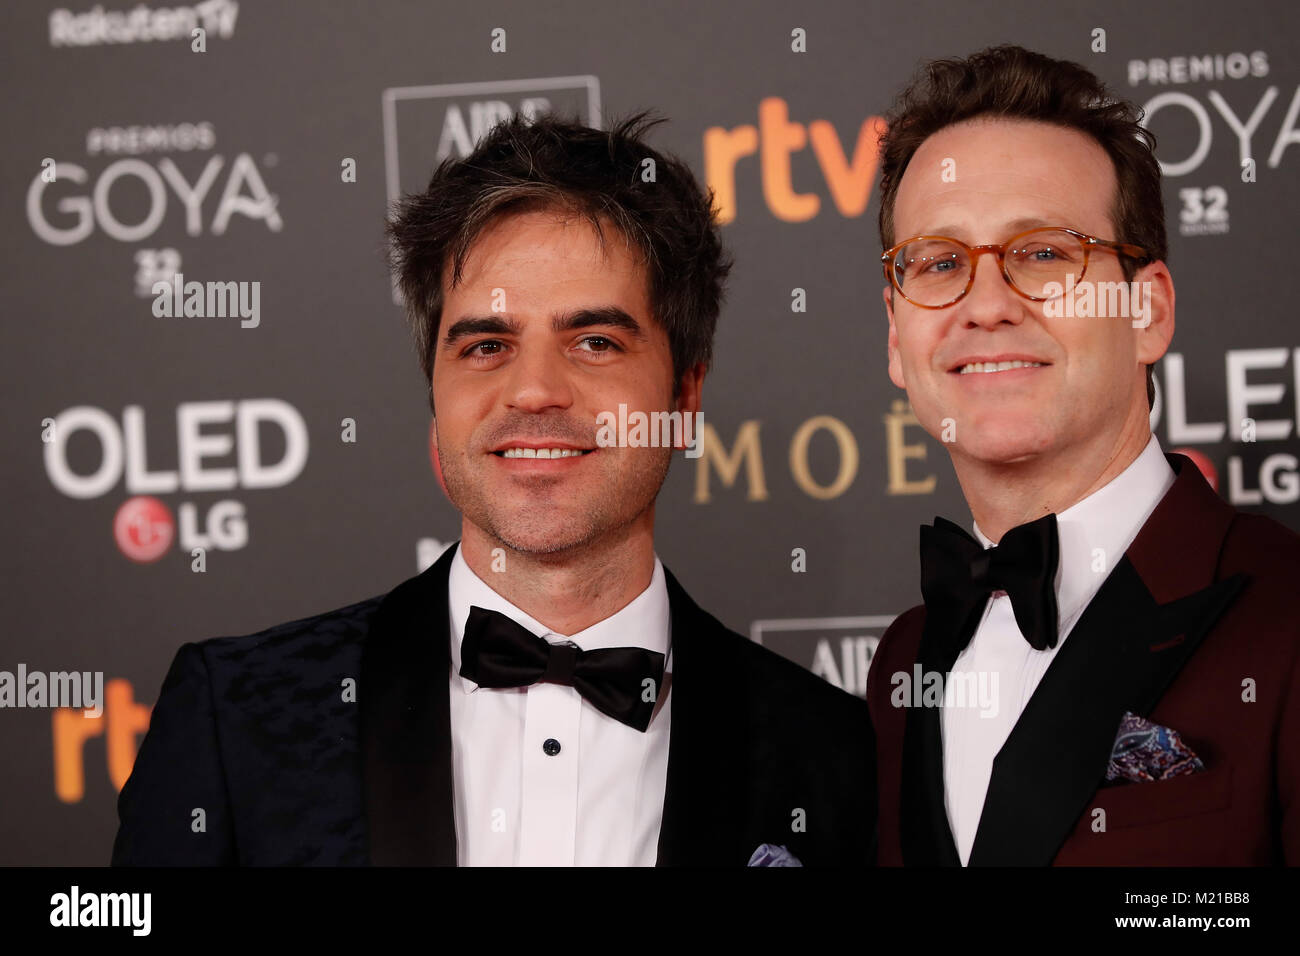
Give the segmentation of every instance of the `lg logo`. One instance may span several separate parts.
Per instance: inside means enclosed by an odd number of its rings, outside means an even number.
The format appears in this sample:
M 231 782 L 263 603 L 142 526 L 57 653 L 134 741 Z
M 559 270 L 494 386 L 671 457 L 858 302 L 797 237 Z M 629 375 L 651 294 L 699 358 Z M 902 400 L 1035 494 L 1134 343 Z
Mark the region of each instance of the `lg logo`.
M 43 421 L 44 463 L 51 482 L 58 491 L 72 498 L 87 499 L 109 494 L 121 481 L 130 497 L 117 511 L 112 532 L 119 549 L 131 560 L 143 563 L 159 560 L 178 540 L 182 550 L 239 550 L 248 543 L 248 526 L 243 502 L 226 498 L 203 507 L 193 501 L 179 502 L 175 519 L 167 505 L 154 495 L 183 491 L 188 493 L 283 487 L 297 478 L 306 464 L 309 440 L 304 419 L 293 406 L 279 399 L 180 403 L 176 410 L 176 468 L 150 468 L 147 452 L 145 411 L 139 406 L 126 406 L 119 422 L 104 410 L 93 406 L 76 406 Z M 284 448 L 276 462 L 268 461 L 262 443 L 277 431 Z M 76 470 L 70 458 L 84 466 L 88 458 L 97 464 L 90 470 Z M 91 439 L 98 454 L 85 455 L 85 439 Z M 225 426 L 225 431 L 204 431 L 205 426 Z M 82 447 L 80 455 L 69 450 L 75 441 Z M 233 462 L 218 462 L 233 455 Z
M 153 563 L 166 554 L 179 533 L 180 550 L 191 554 L 195 549 L 231 551 L 243 549 L 248 543 L 248 524 L 243 504 L 237 500 L 225 499 L 214 503 L 207 511 L 203 521 L 204 531 L 200 531 L 200 512 L 194 502 L 183 502 L 178 507 L 179 525 L 165 504 L 153 496 L 136 496 L 125 501 L 115 515 L 113 528 L 114 540 L 125 557 L 138 563 Z
M 151 496 L 138 496 L 127 500 L 119 509 L 114 520 L 113 530 L 115 542 L 125 556 L 138 563 L 148 563 L 158 560 L 169 550 L 175 535 L 175 523 L 170 512 L 162 502 Z

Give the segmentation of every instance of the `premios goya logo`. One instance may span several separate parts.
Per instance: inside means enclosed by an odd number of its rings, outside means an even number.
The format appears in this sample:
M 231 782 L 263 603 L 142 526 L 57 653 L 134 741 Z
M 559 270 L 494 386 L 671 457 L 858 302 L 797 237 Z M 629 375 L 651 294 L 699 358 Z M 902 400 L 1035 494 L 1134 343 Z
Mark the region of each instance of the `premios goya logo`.
M 81 244 L 99 234 L 120 243 L 142 245 L 134 252 L 134 294 L 157 299 L 161 285 L 177 284 L 175 307 L 154 311 L 153 315 L 205 315 L 192 307 L 192 289 L 213 289 L 213 280 L 184 284 L 185 304 L 181 308 L 182 241 L 208 235 L 220 237 L 237 224 L 249 220 L 276 234 L 284 228 L 277 195 L 270 192 L 262 171 L 279 164 L 277 153 L 219 152 L 214 124 L 205 121 L 172 124 L 93 127 L 85 134 L 85 159 L 75 163 L 63 156 L 45 156 L 28 186 L 25 215 L 35 236 L 49 245 L 65 247 Z M 247 318 L 257 313 L 246 308 L 237 313 Z M 256 327 L 257 320 L 243 323 L 244 328 Z M 220 308 L 207 314 L 226 315 Z M 232 286 L 242 291 L 248 284 Z
M 190 557 L 195 570 L 204 570 L 208 550 L 234 551 L 244 548 L 249 540 L 249 525 L 244 503 L 230 496 L 211 503 L 187 497 L 175 504 L 175 512 L 157 496 L 181 493 L 189 496 L 240 490 L 259 490 L 286 486 L 301 474 L 308 456 L 308 432 L 302 415 L 291 404 L 275 398 L 180 403 L 175 410 L 174 448 L 168 447 L 167 466 L 162 466 L 160 448 L 172 445 L 159 426 L 149 427 L 143 407 L 134 404 L 123 409 L 120 420 L 101 408 L 86 405 L 72 407 L 42 421 L 45 469 L 52 484 L 60 493 L 82 501 L 110 494 L 121 485 L 129 496 L 116 513 L 113 526 L 114 539 L 124 555 L 139 564 L 157 561 L 176 544 Z
M 1300 144 L 1300 85 L 1293 85 L 1287 75 L 1290 65 L 1284 59 L 1280 77 L 1266 50 L 1236 50 L 1129 59 L 1127 66 L 1128 85 L 1152 92 L 1142 104 L 1143 124 L 1158 136 L 1160 169 L 1168 179 L 1196 176 L 1177 185 L 1179 235 L 1193 237 L 1227 234 L 1230 230 L 1229 203 L 1232 191 L 1244 184 L 1277 182 L 1277 171 L 1293 145 Z
M 185 234 L 192 237 L 224 234 L 235 215 L 262 221 L 272 233 L 283 229 L 276 196 L 270 193 L 257 162 L 248 151 L 229 156 L 214 151 L 217 139 L 211 122 L 178 125 L 93 128 L 86 133 L 86 166 L 59 157 L 44 158 L 29 185 L 26 200 L 27 219 L 37 237 L 54 246 L 80 244 L 98 231 L 119 242 L 132 243 L 149 239 L 161 230 L 171 208 L 183 210 Z M 207 154 L 203 158 L 183 155 L 148 158 L 160 153 Z M 263 165 L 276 163 L 274 153 L 262 157 Z M 102 165 L 98 161 L 105 157 L 117 157 Z

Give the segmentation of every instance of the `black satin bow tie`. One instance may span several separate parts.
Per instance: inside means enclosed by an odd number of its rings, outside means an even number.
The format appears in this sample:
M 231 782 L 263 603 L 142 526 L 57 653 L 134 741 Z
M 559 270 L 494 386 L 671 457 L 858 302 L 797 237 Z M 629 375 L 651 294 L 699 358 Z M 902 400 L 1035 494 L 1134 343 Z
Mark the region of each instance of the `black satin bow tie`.
M 583 651 L 571 642 L 551 645 L 502 613 L 471 606 L 461 647 L 460 675 L 488 688 L 521 687 L 544 681 L 572 686 L 599 711 L 643 733 L 648 726 L 663 681 L 665 654 L 638 647 L 621 647 Z
M 933 527 L 921 526 L 922 593 L 928 612 L 938 609 L 951 615 L 952 620 L 970 623 L 973 610 L 982 606 L 990 593 L 998 589 L 1008 593 L 1018 627 L 1034 650 L 1053 648 L 1057 642 L 1058 615 L 1054 581 L 1060 557 L 1056 514 L 1051 514 L 1007 531 L 997 546 L 987 549 L 960 527 L 939 517 Z M 961 645 L 962 649 L 973 634 L 972 627 Z

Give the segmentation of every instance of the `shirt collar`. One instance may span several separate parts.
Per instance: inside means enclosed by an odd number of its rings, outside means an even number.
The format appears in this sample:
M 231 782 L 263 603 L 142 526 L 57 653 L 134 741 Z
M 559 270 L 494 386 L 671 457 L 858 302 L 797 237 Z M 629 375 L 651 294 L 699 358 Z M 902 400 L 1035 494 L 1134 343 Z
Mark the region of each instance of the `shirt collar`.
M 1140 455 L 1110 482 L 1057 515 L 1060 558 L 1056 586 L 1060 628 L 1062 634 L 1093 597 L 1173 483 L 1175 476 L 1153 433 Z M 974 524 L 974 534 L 986 550 L 994 544 Z
M 640 647 L 665 654 L 667 661 L 666 671 L 671 671 L 670 644 L 670 609 L 664 569 L 659 558 L 655 556 L 652 578 L 646 589 L 616 613 L 573 635 L 561 635 L 552 631 L 496 592 L 470 568 L 458 546 L 449 571 L 448 584 L 451 637 L 450 647 L 452 672 L 459 676 L 462 640 L 471 605 L 502 613 L 534 634 L 551 642 L 571 641 L 583 650 L 617 647 Z M 467 678 L 459 677 L 467 694 L 479 686 Z

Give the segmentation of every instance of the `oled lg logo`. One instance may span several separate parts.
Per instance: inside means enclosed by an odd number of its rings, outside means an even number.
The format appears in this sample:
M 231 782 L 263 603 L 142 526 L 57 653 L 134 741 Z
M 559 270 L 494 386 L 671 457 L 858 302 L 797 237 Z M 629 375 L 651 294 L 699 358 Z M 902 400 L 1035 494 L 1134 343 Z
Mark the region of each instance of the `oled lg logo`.
M 141 564 L 159 560 L 176 542 L 200 564 L 208 550 L 232 551 L 244 548 L 250 539 L 244 503 L 229 497 L 205 506 L 191 499 L 177 503 L 175 518 L 169 506 L 154 496 L 182 492 L 187 494 L 282 487 L 294 481 L 306 465 L 309 435 L 300 412 L 279 398 L 181 403 L 175 410 L 174 468 L 151 468 L 147 449 L 167 444 L 156 430 L 148 443 L 144 408 L 134 405 L 124 408 L 120 422 L 103 409 L 92 406 L 75 406 L 41 422 L 45 467 L 53 487 L 70 498 L 91 499 L 110 493 L 122 482 L 129 497 L 117 511 L 112 529 L 116 543 L 126 557 Z
M 1226 497 L 1233 506 L 1286 505 L 1300 502 L 1300 458 L 1274 443 L 1293 441 L 1300 433 L 1300 348 L 1276 347 L 1226 350 L 1220 366 L 1215 361 L 1206 369 L 1185 369 L 1185 355 L 1171 351 L 1163 357 L 1163 385 L 1158 381 L 1157 401 L 1149 418 L 1155 431 L 1163 418 L 1166 424 L 1166 447 L 1192 458 L 1213 486 L 1218 487 L 1218 470 L 1207 455 L 1182 446 L 1218 445 L 1220 453 L 1226 452 Z M 1192 399 L 1203 415 L 1216 399 L 1212 388 L 1217 374 L 1224 383 L 1222 417 L 1217 420 L 1195 420 Z M 1192 380 L 1199 384 L 1194 394 L 1187 386 Z

